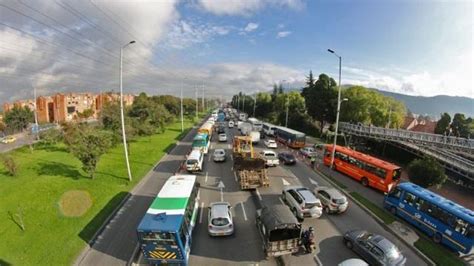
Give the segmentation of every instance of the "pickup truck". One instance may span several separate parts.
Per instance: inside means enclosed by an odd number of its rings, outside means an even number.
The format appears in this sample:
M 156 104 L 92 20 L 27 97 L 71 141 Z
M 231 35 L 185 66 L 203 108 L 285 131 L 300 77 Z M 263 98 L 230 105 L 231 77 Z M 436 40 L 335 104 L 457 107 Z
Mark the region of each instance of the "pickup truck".
M 265 160 L 265 165 L 268 166 L 278 166 L 279 164 L 279 160 L 276 153 L 274 151 L 268 150 L 264 150 L 260 152 L 260 156 Z

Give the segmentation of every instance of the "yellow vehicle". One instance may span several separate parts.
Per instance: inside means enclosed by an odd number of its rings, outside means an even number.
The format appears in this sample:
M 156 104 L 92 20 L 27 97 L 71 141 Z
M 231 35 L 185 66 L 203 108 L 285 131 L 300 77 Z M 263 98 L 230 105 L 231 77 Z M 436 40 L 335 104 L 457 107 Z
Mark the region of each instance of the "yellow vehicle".
M 10 143 L 12 143 L 16 141 L 16 138 L 12 136 L 8 136 L 4 138 L 3 138 L 1 142 L 5 144 Z
M 269 187 L 269 179 L 268 179 L 265 167 L 265 160 L 259 157 L 256 157 L 253 150 L 252 141 L 251 137 L 245 136 L 235 136 L 233 142 L 234 169 L 237 173 L 239 180 L 241 190 L 255 189 L 259 187 Z

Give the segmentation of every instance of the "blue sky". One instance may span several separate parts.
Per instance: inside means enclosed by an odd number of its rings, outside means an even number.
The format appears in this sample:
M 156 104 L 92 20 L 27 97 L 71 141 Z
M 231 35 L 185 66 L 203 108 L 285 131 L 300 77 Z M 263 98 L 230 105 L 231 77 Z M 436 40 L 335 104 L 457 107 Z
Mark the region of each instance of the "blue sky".
M 138 41 L 124 51 L 124 86 L 128 92 L 137 93 L 144 91 L 151 94 L 178 94 L 182 87 L 185 96 L 193 97 L 197 86 L 204 87 L 208 95 L 229 97 L 241 90 L 249 94 L 270 89 L 273 84 L 287 80 L 293 88 L 302 86 L 310 69 L 316 74 L 326 73 L 337 79 L 338 59 L 326 51 L 329 47 L 343 57 L 342 83 L 362 85 L 405 94 L 426 96 L 445 95 L 474 97 L 473 86 L 473 1 L 383 0 L 361 0 L 312 1 L 298 0 L 205 0 L 111 1 L 102 0 L 82 1 L 65 0 L 51 1 L 25 0 L 21 2 L 7 0 L 0 9 L 0 15 L 4 24 L 0 24 L 0 98 L 5 101 L 32 97 L 32 88 L 36 87 L 40 96 L 63 91 L 101 91 L 118 89 L 118 74 L 117 65 L 120 48 L 131 40 Z M 66 4 L 81 13 L 82 17 L 74 15 L 66 8 Z

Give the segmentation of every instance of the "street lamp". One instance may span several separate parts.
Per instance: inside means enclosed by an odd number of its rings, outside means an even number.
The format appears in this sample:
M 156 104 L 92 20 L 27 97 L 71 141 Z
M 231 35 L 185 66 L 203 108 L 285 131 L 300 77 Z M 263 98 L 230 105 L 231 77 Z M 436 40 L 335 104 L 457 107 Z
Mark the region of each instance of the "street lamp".
M 257 97 L 256 94 L 254 100 L 253 113 L 253 117 L 255 117 L 256 102 Z
M 123 49 L 124 49 L 129 45 L 135 43 L 135 41 L 133 40 L 121 47 L 120 52 L 120 100 L 121 120 L 122 134 L 124 150 L 126 162 L 127 169 L 128 173 L 129 181 L 132 181 L 132 176 L 129 162 L 127 144 L 125 131 L 124 114 L 123 93 L 123 84 L 122 79 L 123 75 L 122 71 L 123 67 Z
M 333 146 L 330 165 L 331 169 L 333 168 L 335 153 L 337 140 L 338 128 L 339 116 L 340 112 L 341 100 L 341 73 L 342 57 L 336 54 L 333 50 L 329 49 L 327 51 L 335 55 L 339 60 L 339 75 L 338 90 L 338 94 L 337 111 L 336 118 L 335 133 Z
M 183 91 L 184 83 L 183 80 L 181 85 L 180 101 L 180 108 L 181 112 L 180 110 L 181 122 L 181 131 L 184 132 L 184 128 L 183 111 Z

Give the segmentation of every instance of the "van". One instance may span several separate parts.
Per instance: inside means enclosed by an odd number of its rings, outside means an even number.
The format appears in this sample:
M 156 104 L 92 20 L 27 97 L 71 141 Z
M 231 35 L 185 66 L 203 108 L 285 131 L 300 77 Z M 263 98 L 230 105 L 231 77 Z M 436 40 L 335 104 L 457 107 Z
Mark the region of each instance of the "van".
M 192 150 L 190 154 L 188 156 L 186 160 L 186 168 L 188 172 L 193 172 L 202 171 L 203 169 L 203 153 L 199 150 Z

